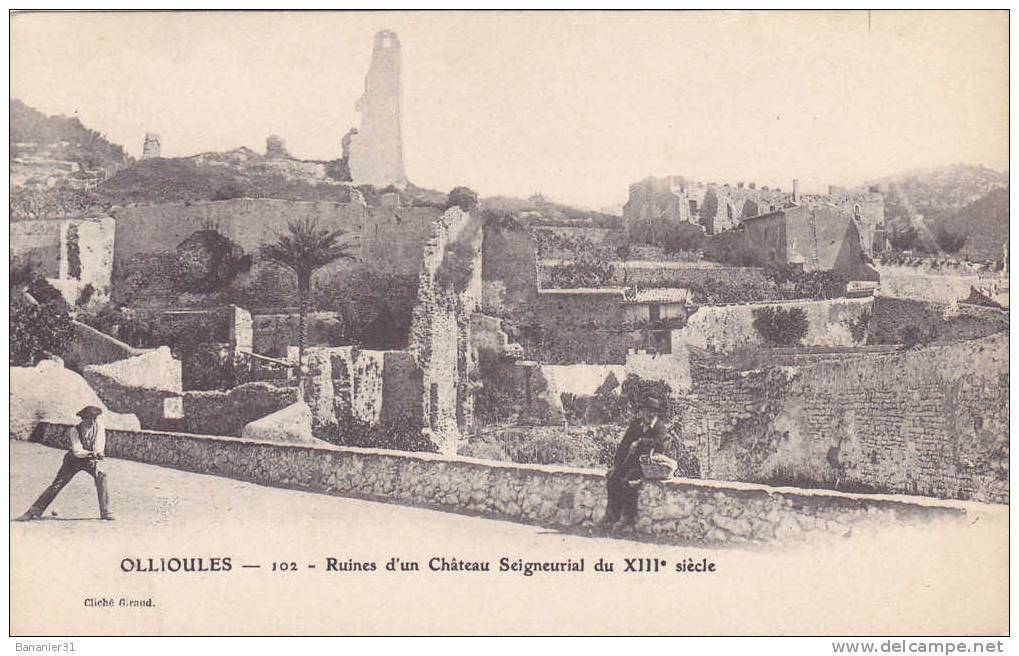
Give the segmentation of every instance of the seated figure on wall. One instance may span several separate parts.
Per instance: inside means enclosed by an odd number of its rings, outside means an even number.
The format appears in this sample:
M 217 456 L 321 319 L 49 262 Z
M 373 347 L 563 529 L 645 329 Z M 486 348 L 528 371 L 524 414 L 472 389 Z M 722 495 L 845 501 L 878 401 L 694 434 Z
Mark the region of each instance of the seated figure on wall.
M 608 470 L 607 477 L 608 501 L 604 516 L 600 523 L 602 527 L 616 530 L 631 526 L 636 522 L 638 496 L 643 477 L 640 459 L 653 453 L 660 453 L 664 450 L 665 426 L 660 416 L 662 412 L 661 404 L 656 398 L 648 397 L 643 401 L 638 409 L 639 414 L 631 422 L 615 454 L 612 467 Z

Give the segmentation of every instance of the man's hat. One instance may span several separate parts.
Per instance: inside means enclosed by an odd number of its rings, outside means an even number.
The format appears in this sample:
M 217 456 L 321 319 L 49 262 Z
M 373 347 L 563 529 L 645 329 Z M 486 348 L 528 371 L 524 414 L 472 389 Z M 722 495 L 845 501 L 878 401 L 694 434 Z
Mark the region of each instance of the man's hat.
M 101 408 L 96 406 L 90 405 L 81 409 L 77 414 L 79 416 L 83 418 L 93 418 L 99 415 L 103 412 Z
M 655 410 L 660 412 L 662 410 L 662 406 L 660 402 L 657 398 L 653 397 L 646 397 L 640 404 L 640 408 L 646 408 Z

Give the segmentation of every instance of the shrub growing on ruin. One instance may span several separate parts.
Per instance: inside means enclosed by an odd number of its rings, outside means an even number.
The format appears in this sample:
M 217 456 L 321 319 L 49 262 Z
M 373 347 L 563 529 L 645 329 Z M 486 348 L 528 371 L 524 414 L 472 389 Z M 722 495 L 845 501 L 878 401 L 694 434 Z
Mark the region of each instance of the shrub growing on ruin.
M 214 293 L 227 287 L 239 274 L 250 270 L 252 259 L 250 255 L 245 255 L 241 247 L 214 229 L 204 229 L 194 233 L 177 246 L 177 267 L 175 282 L 181 290 L 196 293 Z
M 938 336 L 937 326 L 933 324 L 928 325 L 912 324 L 902 328 L 899 334 L 899 338 L 904 348 L 909 349 L 915 348 L 926 345 L 934 341 Z
M 511 418 L 517 413 L 520 403 L 519 393 L 514 384 L 513 378 L 509 373 L 513 363 L 512 357 L 484 348 L 478 348 L 477 370 L 472 374 L 473 381 L 479 384 L 474 396 L 474 410 L 475 418 L 481 425 L 503 423 Z
M 322 436 L 327 440 L 341 446 L 347 446 L 421 452 L 437 452 L 437 446 L 423 434 L 421 420 L 408 415 L 385 419 L 373 428 L 369 423 L 349 418 L 341 422 L 335 435 Z
M 96 289 L 91 283 L 89 283 L 82 287 L 77 296 L 75 304 L 78 308 L 83 308 L 87 307 L 95 295 Z
M 644 379 L 634 374 L 629 374 L 623 382 L 621 389 L 621 397 L 626 400 L 626 405 L 620 408 L 616 421 L 624 421 L 628 419 L 627 414 L 650 398 L 655 398 L 663 405 L 662 418 L 667 420 L 669 412 L 669 402 L 671 395 L 671 389 L 664 381 Z
M 463 186 L 458 186 L 451 190 L 448 195 L 446 207 L 448 208 L 456 206 L 461 208 L 464 212 L 471 212 L 478 204 L 478 194 L 470 188 Z
M 603 287 L 609 284 L 613 277 L 614 267 L 605 259 L 601 257 L 582 256 L 575 261 L 550 267 L 548 273 L 550 286 L 556 288 L 580 288 Z
M 20 292 L 12 293 L 11 300 L 9 326 L 9 366 L 32 366 L 40 360 L 52 355 L 63 357 L 70 342 L 74 331 L 71 319 L 62 300 L 58 302 L 42 303 L 32 300 Z
M 862 344 L 866 340 L 871 316 L 871 312 L 865 312 L 855 319 L 849 322 L 849 329 L 854 341 L 858 344 Z
M 762 307 L 753 310 L 753 327 L 768 346 L 797 346 L 808 333 L 808 323 L 805 311 L 800 308 Z
M 792 277 L 793 291 L 796 298 L 807 298 L 815 300 L 822 300 L 838 298 L 845 296 L 849 276 L 843 272 L 834 270 L 818 270 L 807 272 L 800 272 Z
M 912 226 L 909 226 L 904 228 L 893 230 L 888 237 L 889 244 L 894 249 L 898 251 L 911 251 L 926 252 L 923 241 L 918 229 Z
M 482 219 L 471 215 L 468 222 L 456 237 L 446 244 L 442 260 L 436 272 L 436 283 L 441 287 L 458 294 L 464 293 L 469 285 L 475 272 L 475 266 L 479 261 Z

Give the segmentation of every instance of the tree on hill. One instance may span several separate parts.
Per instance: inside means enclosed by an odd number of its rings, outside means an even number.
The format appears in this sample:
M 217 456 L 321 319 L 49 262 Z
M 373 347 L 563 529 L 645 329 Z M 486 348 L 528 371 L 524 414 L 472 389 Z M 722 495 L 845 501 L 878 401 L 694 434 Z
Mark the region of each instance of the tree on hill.
M 470 212 L 478 205 L 478 194 L 473 190 L 467 187 L 459 186 L 451 190 L 448 195 L 447 204 L 447 208 L 455 206 L 460 207 L 463 211 Z
M 293 272 L 297 280 L 299 308 L 299 349 L 298 364 L 303 365 L 303 358 L 308 336 L 307 319 L 312 276 L 319 269 L 338 260 L 356 260 L 353 243 L 339 241 L 347 232 L 341 229 L 331 230 L 320 227 L 316 219 L 309 218 L 288 223 L 288 233 L 280 235 L 275 243 L 263 245 L 260 252 L 262 257 Z
M 946 253 L 950 254 L 954 254 L 959 252 L 965 244 L 967 238 L 965 234 L 960 234 L 954 233 L 946 229 L 942 226 L 938 230 L 936 234 L 936 241 L 939 248 Z
M 889 236 L 889 242 L 892 248 L 899 251 L 923 251 L 924 247 L 919 232 L 915 227 L 910 226 L 908 227 L 894 230 Z

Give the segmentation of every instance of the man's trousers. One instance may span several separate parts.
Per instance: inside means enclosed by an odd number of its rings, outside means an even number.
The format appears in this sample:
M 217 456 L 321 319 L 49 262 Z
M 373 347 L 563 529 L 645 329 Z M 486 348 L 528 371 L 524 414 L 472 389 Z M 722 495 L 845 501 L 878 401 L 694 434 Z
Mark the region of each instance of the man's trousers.
M 30 508 L 26 514 L 37 517 L 41 516 L 59 493 L 79 471 L 85 471 L 93 477 L 97 492 L 100 514 L 104 518 L 109 516 L 109 498 L 107 484 L 107 476 L 100 461 L 90 458 L 77 458 L 69 451 L 65 456 L 62 464 L 53 481 Z

